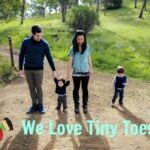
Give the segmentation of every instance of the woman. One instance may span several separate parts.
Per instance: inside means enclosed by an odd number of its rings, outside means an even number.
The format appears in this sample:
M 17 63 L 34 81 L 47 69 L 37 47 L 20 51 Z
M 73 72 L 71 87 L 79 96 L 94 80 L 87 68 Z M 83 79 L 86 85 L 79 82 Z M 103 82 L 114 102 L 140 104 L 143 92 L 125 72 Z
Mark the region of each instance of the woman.
M 79 104 L 79 95 L 80 83 L 82 83 L 82 94 L 83 92 L 82 100 L 83 106 L 82 104 L 83 110 L 83 112 L 86 113 L 88 112 L 88 96 L 89 98 L 88 92 L 88 88 L 89 78 L 93 73 L 91 58 L 91 51 L 89 46 L 87 45 L 86 36 L 85 32 L 81 30 L 78 30 L 76 33 L 74 38 L 72 42 L 72 47 L 70 48 L 69 55 L 69 61 L 68 63 L 67 76 L 69 80 L 71 69 L 73 69 L 73 74 L 72 74 L 74 86 L 73 92 L 73 96 L 75 108 L 75 113 L 80 113 Z

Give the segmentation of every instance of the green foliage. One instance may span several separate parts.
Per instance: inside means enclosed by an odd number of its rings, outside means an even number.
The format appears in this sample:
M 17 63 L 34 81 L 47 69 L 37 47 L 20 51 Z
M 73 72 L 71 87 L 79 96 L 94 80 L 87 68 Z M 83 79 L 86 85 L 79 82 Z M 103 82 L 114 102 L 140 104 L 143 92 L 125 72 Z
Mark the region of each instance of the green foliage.
M 8 20 L 9 19 L 10 20 L 15 17 L 19 14 L 21 4 L 20 0 L 1 0 L 0 3 L 0 19 Z
M 14 70 L 11 66 L 10 62 L 6 60 L 4 60 L 4 59 L 0 54 L 0 60 L 1 58 L 0 65 L 0 84 L 6 83 L 9 82 L 14 79 L 18 77 L 17 76 Z
M 97 15 L 95 10 L 92 6 L 92 8 L 88 6 L 78 6 L 80 7 L 73 8 L 71 11 L 70 16 L 69 14 L 68 24 L 70 28 L 74 29 L 74 31 L 78 29 L 81 29 L 86 31 L 87 33 L 92 30 L 95 24 L 97 24 L 98 20 L 98 15 Z
M 141 7 L 139 7 L 142 3 L 138 2 L 138 8 L 136 9 L 133 8 L 133 4 L 130 0 L 126 0 L 124 3 L 124 7 L 112 11 L 108 11 L 107 17 L 105 16 L 100 11 L 101 27 L 97 26 L 87 35 L 87 40 L 92 50 L 92 58 L 93 66 L 99 70 L 109 72 L 115 74 L 116 72 L 116 68 L 118 65 L 122 65 L 125 67 L 126 73 L 129 77 L 133 77 L 139 79 L 150 80 L 150 66 L 149 68 L 150 60 L 150 41 L 149 43 L 150 35 L 150 19 L 150 12 L 149 14 L 150 3 L 147 3 L 147 10 L 144 15 L 145 19 L 142 20 L 137 17 Z M 74 35 L 68 31 L 70 31 L 67 25 L 61 22 L 61 14 L 56 14 L 54 15 L 46 16 L 45 18 L 35 17 L 31 19 L 27 19 L 21 27 L 19 24 L 21 20 L 15 20 L 7 23 L 5 22 L 0 22 L 1 27 L 0 30 L 0 44 L 8 46 L 8 36 L 12 34 L 13 40 L 13 47 L 17 48 L 19 49 L 22 41 L 26 36 L 31 34 L 30 29 L 33 24 L 41 24 L 43 28 L 44 33 L 43 34 L 44 38 L 50 43 L 52 54 L 55 58 L 67 61 L 68 59 L 68 52 L 70 48 L 73 36 Z M 51 36 L 56 34 L 58 35 L 58 42 Z

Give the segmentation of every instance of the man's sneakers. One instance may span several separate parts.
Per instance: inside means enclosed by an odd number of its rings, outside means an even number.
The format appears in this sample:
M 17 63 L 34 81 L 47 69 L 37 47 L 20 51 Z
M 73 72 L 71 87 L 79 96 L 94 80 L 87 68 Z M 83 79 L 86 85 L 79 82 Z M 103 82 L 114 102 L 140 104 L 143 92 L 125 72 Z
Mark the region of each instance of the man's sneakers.
M 37 104 L 32 104 L 32 105 L 27 112 L 27 114 L 31 114 L 35 112 L 37 112 Z
M 40 114 L 45 114 L 45 110 L 43 104 L 33 104 L 29 109 L 27 112 L 27 114 L 31 114 L 37 112 L 42 113 Z
M 45 110 L 43 104 L 38 104 L 39 106 L 38 111 L 39 109 L 39 113 L 44 114 L 45 114 Z

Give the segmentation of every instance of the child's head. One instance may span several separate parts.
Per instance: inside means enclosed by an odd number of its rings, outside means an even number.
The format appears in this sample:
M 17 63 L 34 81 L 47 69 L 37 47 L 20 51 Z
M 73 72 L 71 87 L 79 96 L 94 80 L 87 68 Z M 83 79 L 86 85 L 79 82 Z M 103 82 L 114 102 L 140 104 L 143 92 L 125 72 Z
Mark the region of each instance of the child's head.
M 65 76 L 59 75 L 57 78 L 58 82 L 58 86 L 61 87 L 65 84 Z
M 58 80 L 58 85 L 59 87 L 63 87 L 64 83 L 64 81 L 65 80 L 62 79 Z
M 117 73 L 120 74 L 124 74 L 125 71 L 123 67 L 122 66 L 118 66 L 117 69 Z

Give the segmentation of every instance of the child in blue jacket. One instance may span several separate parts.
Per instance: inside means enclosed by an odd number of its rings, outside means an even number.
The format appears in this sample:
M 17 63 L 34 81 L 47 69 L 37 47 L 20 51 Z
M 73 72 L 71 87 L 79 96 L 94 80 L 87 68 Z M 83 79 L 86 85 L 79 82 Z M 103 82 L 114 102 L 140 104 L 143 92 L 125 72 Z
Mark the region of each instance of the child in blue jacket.
M 117 74 L 114 78 L 113 82 L 114 90 L 114 95 L 112 99 L 112 106 L 114 106 L 114 104 L 116 100 L 116 99 L 118 96 L 119 94 L 119 105 L 122 106 L 123 106 L 124 93 L 124 89 L 127 84 L 127 76 L 123 73 L 125 73 L 125 69 L 121 66 L 118 66 L 117 69 Z

